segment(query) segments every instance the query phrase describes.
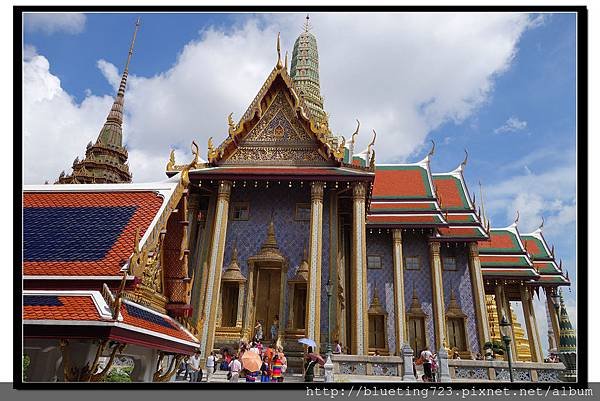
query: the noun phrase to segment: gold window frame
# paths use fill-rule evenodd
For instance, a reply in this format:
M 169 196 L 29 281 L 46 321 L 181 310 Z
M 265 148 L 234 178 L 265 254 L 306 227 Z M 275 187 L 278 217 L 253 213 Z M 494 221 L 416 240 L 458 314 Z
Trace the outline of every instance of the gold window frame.
M 310 221 L 310 211 L 311 207 L 310 203 L 296 203 L 295 213 L 294 218 L 295 221 Z M 308 214 L 308 218 L 301 218 L 299 215 L 299 211 L 302 207 L 302 209 L 307 209 L 309 210 Z
M 457 261 L 455 256 L 445 256 L 441 258 L 442 262 L 442 269 L 445 271 L 456 271 L 458 270 L 457 265 Z M 454 268 L 448 268 L 446 262 L 447 259 L 452 259 L 454 262 Z
M 381 255 L 367 255 L 367 267 L 368 269 L 379 270 L 383 269 L 382 259 Z M 378 260 L 378 267 L 371 267 L 370 260 L 372 258 L 377 258 Z
M 231 205 L 231 220 L 234 221 L 248 221 L 250 213 L 249 202 L 233 202 Z M 236 207 L 245 207 L 247 211 L 247 217 L 245 218 L 236 218 L 235 215 L 235 211 Z
M 418 271 L 420 271 L 422 266 L 421 260 L 421 256 L 419 255 L 406 255 L 408 256 L 404 256 L 404 264 L 405 270 Z M 417 262 L 418 268 L 409 268 L 409 266 L 407 262 L 409 258 L 413 258 L 417 259 Z

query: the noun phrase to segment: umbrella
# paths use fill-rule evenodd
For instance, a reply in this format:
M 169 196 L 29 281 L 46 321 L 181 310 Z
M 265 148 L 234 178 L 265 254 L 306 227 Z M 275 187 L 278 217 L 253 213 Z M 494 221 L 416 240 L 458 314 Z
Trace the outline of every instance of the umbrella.
M 241 358 L 241 362 L 244 369 L 246 369 L 251 372 L 255 372 L 260 370 L 262 363 L 261 359 L 259 355 L 253 352 L 245 352 Z
M 309 353 L 308 355 L 311 360 L 317 362 L 320 366 L 324 366 L 325 362 L 325 361 L 321 355 L 313 353 Z
M 311 339 L 307 338 L 302 338 L 298 340 L 299 343 L 304 344 L 311 347 L 316 348 L 317 345 L 315 341 Z

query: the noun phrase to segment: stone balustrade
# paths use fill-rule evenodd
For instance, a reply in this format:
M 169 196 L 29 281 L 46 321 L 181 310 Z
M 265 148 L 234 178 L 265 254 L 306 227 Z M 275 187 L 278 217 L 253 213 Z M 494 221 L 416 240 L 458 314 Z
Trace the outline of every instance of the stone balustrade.
M 403 357 L 393 356 L 374 356 L 335 354 L 332 357 L 334 377 L 353 375 L 362 376 L 377 376 L 379 381 L 388 377 L 390 381 L 402 380 L 404 364 Z M 504 361 L 469 360 L 447 359 L 449 382 L 509 382 L 508 362 Z M 562 363 L 548 363 L 514 362 L 512 365 L 514 382 L 535 382 L 544 383 L 561 382 L 561 373 L 566 369 Z M 407 376 L 413 379 L 411 366 Z M 417 374 L 423 374 L 419 368 Z M 443 372 L 438 373 L 441 378 Z M 445 365 L 439 362 L 440 367 Z

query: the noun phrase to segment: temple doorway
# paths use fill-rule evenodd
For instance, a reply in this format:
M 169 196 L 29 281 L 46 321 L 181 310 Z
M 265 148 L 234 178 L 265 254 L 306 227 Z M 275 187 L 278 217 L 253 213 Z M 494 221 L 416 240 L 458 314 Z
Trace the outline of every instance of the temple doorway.
M 272 338 L 271 333 L 271 328 L 276 316 L 281 316 L 280 311 L 281 279 L 281 268 L 267 268 L 258 266 L 257 279 L 257 285 L 254 309 L 255 309 L 255 325 L 257 320 L 261 322 L 263 329 L 263 342 L 270 343 L 277 340 Z

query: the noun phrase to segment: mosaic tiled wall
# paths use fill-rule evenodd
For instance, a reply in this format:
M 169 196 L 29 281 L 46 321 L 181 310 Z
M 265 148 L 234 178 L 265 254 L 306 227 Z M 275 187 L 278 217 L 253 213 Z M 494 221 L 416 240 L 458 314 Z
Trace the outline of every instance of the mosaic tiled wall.
M 296 203 L 310 203 L 310 184 L 304 183 L 303 189 L 297 186 L 290 188 L 283 182 L 280 186 L 273 182 L 269 189 L 237 186 L 232 189 L 231 203 L 240 202 L 249 202 L 249 219 L 245 221 L 233 221 L 229 216 L 223 270 L 230 264 L 234 241 L 238 245 L 238 262 L 244 276 L 248 277 L 247 259 L 259 252 L 261 246 L 265 240 L 272 212 L 275 228 L 275 235 L 280 251 L 287 259 L 289 264 L 288 279 L 294 276 L 297 268 L 301 261 L 304 248 L 308 248 L 310 229 L 309 221 L 299 221 L 295 220 Z M 323 222 L 322 280 L 321 331 L 326 330 L 327 308 L 327 298 L 324 285 L 327 281 L 329 266 L 329 204 L 326 190 L 324 199 Z M 285 310 L 280 319 L 287 323 L 288 305 L 288 285 L 285 289 Z
M 374 295 L 374 288 L 377 287 L 380 302 L 387 312 L 387 336 L 388 348 L 390 355 L 396 354 L 396 348 L 395 344 L 396 340 L 395 321 L 393 275 L 393 250 L 392 235 L 385 230 L 371 230 L 367 230 L 367 256 L 381 256 L 381 269 L 367 269 L 368 291 L 368 306 L 370 306 Z
M 443 270 L 443 278 L 444 294 L 446 309 L 450 301 L 451 289 L 454 289 L 455 296 L 462 310 L 467 316 L 467 335 L 470 351 L 475 352 L 479 351 L 479 342 L 477 334 L 477 326 L 475 318 L 475 312 L 473 300 L 473 293 L 468 263 L 468 248 L 462 244 L 442 244 L 441 251 L 442 258 L 448 256 L 456 258 L 456 271 Z
M 402 235 L 403 243 L 403 253 L 404 257 L 418 256 L 420 259 L 420 270 L 405 270 L 404 278 L 405 296 L 405 303 L 407 311 L 412 303 L 412 298 L 413 288 L 415 289 L 423 310 L 427 315 L 426 322 L 427 342 L 430 347 L 434 347 L 434 325 L 433 320 L 432 291 L 431 270 L 430 265 L 429 246 L 427 240 L 427 234 L 422 233 L 419 229 L 403 231 Z M 414 352 L 421 352 L 419 350 Z

